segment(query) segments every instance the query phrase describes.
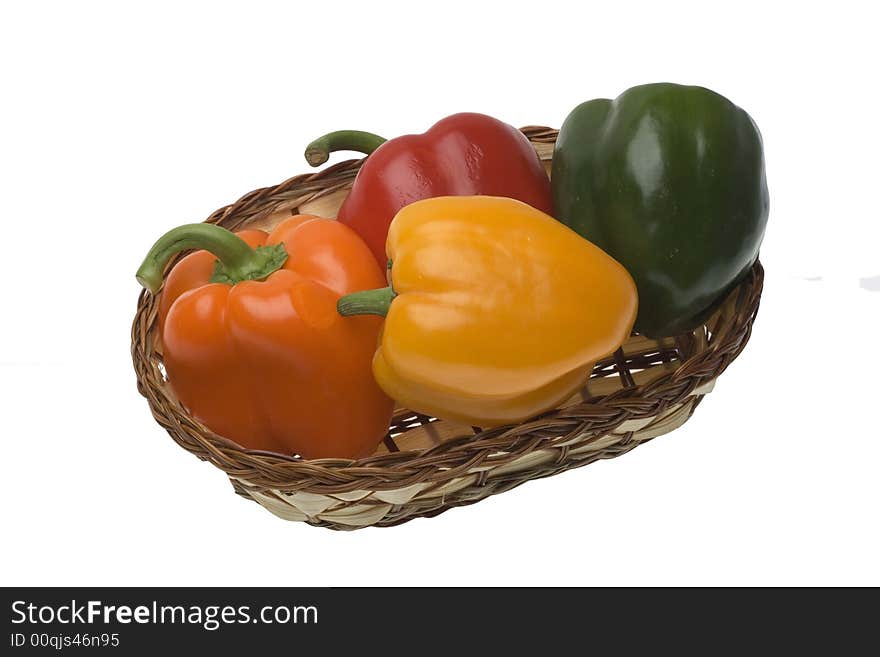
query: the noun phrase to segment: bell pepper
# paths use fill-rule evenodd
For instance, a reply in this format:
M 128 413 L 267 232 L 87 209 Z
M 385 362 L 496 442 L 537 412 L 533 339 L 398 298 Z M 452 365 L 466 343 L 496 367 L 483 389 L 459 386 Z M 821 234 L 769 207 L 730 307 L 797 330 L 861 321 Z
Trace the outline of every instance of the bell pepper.
M 326 162 L 331 151 L 352 150 L 370 154 L 357 174 L 350 193 L 341 206 L 336 219 L 352 228 L 367 242 L 380 265 L 385 267 L 385 243 L 389 225 L 398 211 L 407 204 L 430 197 L 452 195 L 489 195 L 515 198 L 547 213 L 552 213 L 552 197 L 548 175 L 530 142 L 519 130 L 492 117 L 474 113 L 459 113 L 441 120 L 424 134 L 406 135 L 387 141 L 374 134 L 355 131 L 337 131 L 315 140 L 306 148 L 306 158 L 313 167 Z
M 580 104 L 566 118 L 557 138 L 552 165 L 552 181 L 557 218 L 609 253 L 630 271 L 639 289 L 640 307 L 635 329 L 651 338 L 669 336 L 688 331 L 702 323 L 726 294 L 748 271 L 757 257 L 767 221 L 769 204 L 761 134 L 749 114 L 720 95 L 704 88 L 671 84 L 650 84 L 629 89 L 614 100 L 600 99 Z
M 368 313 L 387 317 L 372 364 L 374 376 L 387 394 L 414 411 L 485 428 L 520 421 L 556 406 L 584 385 L 595 362 L 615 351 L 629 335 L 637 312 L 637 291 L 631 277 L 620 264 L 550 216 L 519 201 L 497 197 L 436 197 L 405 206 L 396 216 L 387 235 L 387 256 L 390 262 L 390 287 L 345 295 L 337 305 L 344 316 Z
M 270 234 L 252 229 L 235 234 L 212 224 L 194 224 L 173 229 L 156 242 L 138 271 L 139 282 L 155 295 L 162 282 L 162 272 L 169 260 L 183 249 L 204 249 L 185 256 L 168 274 L 161 296 L 158 316 L 168 383 L 184 407 L 214 432 L 247 448 L 299 455 L 305 458 L 355 458 L 371 454 L 387 432 L 393 403 L 378 387 L 369 368 L 382 320 L 373 317 L 343 318 L 336 313 L 336 302 L 342 295 L 383 284 L 384 277 L 366 246 L 353 231 L 332 220 L 301 215 L 283 221 Z

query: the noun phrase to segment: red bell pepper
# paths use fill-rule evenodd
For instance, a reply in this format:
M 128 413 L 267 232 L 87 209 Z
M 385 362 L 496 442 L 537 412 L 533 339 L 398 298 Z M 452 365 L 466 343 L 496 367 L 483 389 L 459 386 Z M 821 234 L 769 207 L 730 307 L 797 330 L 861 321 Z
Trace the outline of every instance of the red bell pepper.
M 459 113 L 441 120 L 424 134 L 406 135 L 387 141 L 374 134 L 349 130 L 330 133 L 312 142 L 305 151 L 306 160 L 314 167 L 326 162 L 331 152 L 346 150 L 360 151 L 369 155 L 357 174 L 353 187 L 340 209 L 337 219 L 350 227 L 363 238 L 382 267 L 386 266 L 385 242 L 389 226 L 396 213 L 404 206 L 422 199 L 440 196 L 484 195 L 508 197 L 522 201 L 548 214 L 552 214 L 552 197 L 549 179 L 544 167 L 527 138 L 512 126 L 488 116 L 474 113 Z

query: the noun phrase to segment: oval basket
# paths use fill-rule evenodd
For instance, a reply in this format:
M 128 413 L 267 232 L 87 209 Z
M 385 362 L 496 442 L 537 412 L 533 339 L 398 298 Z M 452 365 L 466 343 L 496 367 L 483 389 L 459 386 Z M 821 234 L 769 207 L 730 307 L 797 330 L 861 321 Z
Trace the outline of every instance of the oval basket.
M 386 440 L 371 457 L 359 460 L 302 460 L 297 457 L 245 449 L 213 433 L 187 413 L 166 384 L 156 322 L 157 297 L 142 291 L 132 329 L 132 354 L 139 390 L 147 399 L 154 417 L 180 446 L 226 472 L 238 494 L 255 501 L 279 517 L 346 531 L 367 526 L 393 526 L 418 517 L 431 517 L 453 507 L 471 504 L 526 482 L 622 454 L 647 441 L 681 426 L 715 384 L 715 380 L 746 345 L 759 304 L 764 270 L 757 262 L 743 281 L 734 289 L 707 323 L 690 333 L 657 341 L 634 335 L 614 356 L 598 363 L 581 391 L 557 409 L 522 424 L 485 430 L 438 420 L 401 408 L 396 409 Z M 272 227 L 283 218 L 298 213 L 335 217 L 362 161 L 351 159 L 314 174 L 298 175 L 276 186 L 256 190 L 210 215 L 206 221 L 231 229 Z M 530 126 L 522 129 L 548 168 L 557 131 L 546 127 Z

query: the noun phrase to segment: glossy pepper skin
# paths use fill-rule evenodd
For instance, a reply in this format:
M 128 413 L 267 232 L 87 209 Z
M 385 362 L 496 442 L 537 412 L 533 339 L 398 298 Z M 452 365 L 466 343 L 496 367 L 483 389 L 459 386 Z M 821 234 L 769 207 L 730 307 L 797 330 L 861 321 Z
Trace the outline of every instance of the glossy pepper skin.
M 553 157 L 552 176 L 556 217 L 614 257 L 628 269 L 638 285 L 640 304 L 636 330 L 651 337 L 671 336 L 693 329 L 707 318 L 714 306 L 749 269 L 757 257 L 767 221 L 769 205 L 761 134 L 748 113 L 709 89 L 664 83 L 633 87 L 614 100 L 598 99 L 581 104 L 568 115 L 559 133 Z
M 379 388 L 372 377 L 370 364 L 382 321 L 374 317 L 343 318 L 335 311 L 338 298 L 344 294 L 381 285 L 385 279 L 362 240 L 349 229 L 332 220 L 299 215 L 282 222 L 270 233 L 248 229 L 235 235 L 219 227 L 200 224 L 182 227 L 160 239 L 139 271 L 139 281 L 156 292 L 165 263 L 183 248 L 210 248 L 187 255 L 169 273 L 160 297 L 159 316 L 166 371 L 170 385 L 185 408 L 213 431 L 247 448 L 315 458 L 355 458 L 371 454 L 387 432 L 393 403 Z
M 602 251 L 545 213 L 508 197 L 437 197 L 407 205 L 394 218 L 387 240 L 391 288 L 343 296 L 338 305 L 342 314 L 368 312 L 387 314 L 380 345 L 373 359 L 373 372 L 382 389 L 407 407 L 429 415 L 483 427 L 521 421 L 556 406 L 583 386 L 595 362 L 615 351 L 629 336 L 637 310 L 636 286 L 624 268 Z
M 381 266 L 385 267 L 385 243 L 389 225 L 398 211 L 407 204 L 430 197 L 454 195 L 483 195 L 512 197 L 526 203 L 548 214 L 552 214 L 552 195 L 546 170 L 527 138 L 517 129 L 492 117 L 475 113 L 459 113 L 441 120 L 423 134 L 406 135 L 387 141 L 375 135 L 353 131 L 342 131 L 326 135 L 308 146 L 305 157 L 314 166 L 325 162 L 330 152 L 338 150 L 356 150 L 371 153 L 359 170 L 350 193 L 339 210 L 337 220 L 352 228 L 367 242 Z

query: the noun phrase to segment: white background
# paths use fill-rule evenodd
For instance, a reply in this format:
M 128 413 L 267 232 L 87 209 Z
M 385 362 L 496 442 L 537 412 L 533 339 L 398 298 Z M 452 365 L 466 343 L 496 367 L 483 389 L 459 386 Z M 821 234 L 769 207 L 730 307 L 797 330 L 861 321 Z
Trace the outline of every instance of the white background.
M 4 3 L 0 15 L 0 185 L 2 189 L 0 365 L 2 436 L 0 583 L 7 585 L 99 585 L 880 584 L 878 377 L 877 332 L 880 315 L 879 277 L 877 22 L 860 4 L 725 3 L 715 10 L 707 3 L 558 3 L 546 1 L 505 3 L 247 2 L 234 9 L 222 3 Z M 762 254 L 768 278 L 752 341 L 685 426 L 620 458 L 530 484 L 472 506 L 395 528 L 339 533 L 283 521 L 235 495 L 222 472 L 184 452 L 155 424 L 137 391 L 129 354 L 129 331 L 138 292 L 133 273 L 154 238 L 174 225 L 198 220 L 248 191 L 308 170 L 300 154 L 307 141 L 333 128 L 361 128 L 388 136 L 422 131 L 447 114 L 465 110 L 487 112 L 517 126 L 534 123 L 558 127 L 574 104 L 655 80 L 713 87 L 750 112 L 764 133 L 772 210 Z

